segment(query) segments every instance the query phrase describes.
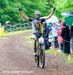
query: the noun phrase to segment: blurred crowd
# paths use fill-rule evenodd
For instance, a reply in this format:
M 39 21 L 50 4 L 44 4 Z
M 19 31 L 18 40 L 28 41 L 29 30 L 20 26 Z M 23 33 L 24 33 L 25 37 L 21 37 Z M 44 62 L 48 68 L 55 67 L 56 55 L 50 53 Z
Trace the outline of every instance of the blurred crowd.
M 44 25 L 44 31 L 43 36 L 44 34 L 44 39 L 45 49 L 47 50 L 51 48 L 55 50 L 58 50 L 59 52 L 63 52 L 67 54 L 68 54 L 72 53 L 73 55 L 73 25 L 70 27 L 69 27 L 64 23 L 66 22 L 64 22 L 61 20 L 60 20 L 57 22 L 55 22 L 52 18 L 52 21 L 50 22 L 46 21 L 43 25 Z M 11 25 L 10 24 L 9 21 L 7 21 L 5 26 Z M 5 29 L 5 31 L 9 29 L 7 27 L 6 26 Z M 2 27 L 1 23 L 0 22 L 0 27 Z
M 45 40 L 44 38 L 45 42 L 45 48 L 46 50 L 52 48 L 55 50 L 58 50 L 59 52 L 63 52 L 67 54 L 73 53 L 73 26 L 69 27 L 61 20 L 59 20 L 58 23 L 46 22 L 44 25 L 44 36 Z M 47 40 L 47 38 L 48 38 L 48 39 Z

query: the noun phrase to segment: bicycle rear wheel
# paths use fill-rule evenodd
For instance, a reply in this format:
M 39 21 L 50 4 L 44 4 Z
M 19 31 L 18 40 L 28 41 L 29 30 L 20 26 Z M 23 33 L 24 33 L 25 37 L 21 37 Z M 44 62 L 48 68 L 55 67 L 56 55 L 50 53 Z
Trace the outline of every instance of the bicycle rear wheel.
M 39 54 L 39 58 L 38 63 L 39 61 L 39 67 L 43 69 L 45 66 L 45 51 L 43 47 L 43 46 L 40 45 Z

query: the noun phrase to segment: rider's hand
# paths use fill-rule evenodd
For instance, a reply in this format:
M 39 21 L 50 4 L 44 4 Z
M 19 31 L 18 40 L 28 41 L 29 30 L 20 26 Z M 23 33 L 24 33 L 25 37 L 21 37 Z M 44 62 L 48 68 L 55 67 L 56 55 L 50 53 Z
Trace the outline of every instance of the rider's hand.
M 55 9 L 57 8 L 53 7 L 53 11 L 57 10 Z
M 19 11 L 22 11 L 22 8 L 19 8 Z
M 48 5 L 51 7 L 53 7 L 53 5 L 51 4 Z
M 51 9 L 52 7 L 54 12 L 56 9 L 51 3 L 50 5 Z

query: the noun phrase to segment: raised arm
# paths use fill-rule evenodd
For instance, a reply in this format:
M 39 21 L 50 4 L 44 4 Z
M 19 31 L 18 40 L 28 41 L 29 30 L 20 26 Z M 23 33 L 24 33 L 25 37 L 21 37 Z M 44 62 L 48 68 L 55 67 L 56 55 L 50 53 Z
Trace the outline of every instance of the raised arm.
M 29 20 L 29 17 L 27 16 L 26 15 L 22 10 L 22 9 L 19 8 L 19 12 L 22 17 L 26 20 Z
M 52 12 L 45 18 L 46 20 L 50 18 L 52 18 L 50 17 L 54 14 L 55 10 L 55 7 L 53 7 L 52 10 Z

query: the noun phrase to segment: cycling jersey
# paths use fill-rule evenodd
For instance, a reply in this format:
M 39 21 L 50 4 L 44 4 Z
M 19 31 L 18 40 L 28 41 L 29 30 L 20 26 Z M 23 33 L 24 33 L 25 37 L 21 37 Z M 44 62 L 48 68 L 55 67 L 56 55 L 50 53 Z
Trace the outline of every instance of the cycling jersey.
M 42 18 L 38 19 L 31 19 L 30 17 L 29 21 L 30 21 L 32 25 L 32 29 L 33 33 L 42 33 L 43 31 L 43 22 L 46 20 L 44 18 L 40 19 Z

